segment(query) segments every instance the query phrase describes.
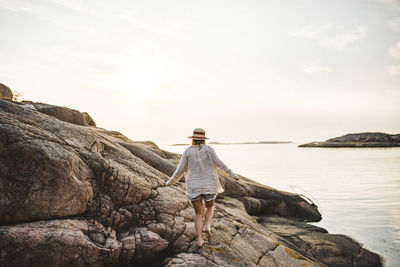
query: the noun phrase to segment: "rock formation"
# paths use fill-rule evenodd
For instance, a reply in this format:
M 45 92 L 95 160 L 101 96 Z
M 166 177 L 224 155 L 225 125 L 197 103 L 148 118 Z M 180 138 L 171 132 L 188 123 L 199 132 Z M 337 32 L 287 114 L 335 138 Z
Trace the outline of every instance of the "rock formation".
M 92 126 L 84 126 L 69 120 L 55 112 L 50 115 L 40 113 L 41 106 L 35 104 L 36 110 L 8 101 L 0 100 L 0 266 L 331 266 L 382 266 L 380 256 L 363 248 L 356 241 L 344 236 L 330 235 L 323 229 L 306 224 L 305 221 L 318 221 L 322 218 L 316 206 L 297 195 L 264 186 L 244 177 L 238 182 L 221 175 L 220 179 L 226 191 L 217 198 L 212 237 L 202 249 L 196 246 L 193 218 L 194 212 L 190 202 L 185 199 L 183 181 L 172 187 L 165 187 L 165 182 L 173 172 L 181 156 L 159 149 L 153 142 L 133 142 L 120 133 Z
M 26 105 L 29 104 L 35 107 L 35 109 L 41 112 L 57 118 L 60 120 L 68 122 L 79 125 L 88 126 L 96 126 L 95 122 L 87 112 L 82 112 L 72 109 L 65 107 L 51 105 L 43 103 L 39 103 L 28 101 L 22 101 L 22 103 Z
M 339 137 L 329 139 L 323 142 L 313 142 L 300 145 L 298 147 L 333 147 L 331 148 L 338 147 L 400 147 L 400 134 L 393 135 L 384 133 L 374 132 L 367 132 L 363 133 L 349 134 Z
M 13 94 L 11 89 L 5 85 L 1 83 L 0 84 L 0 99 L 11 100 L 13 99 Z

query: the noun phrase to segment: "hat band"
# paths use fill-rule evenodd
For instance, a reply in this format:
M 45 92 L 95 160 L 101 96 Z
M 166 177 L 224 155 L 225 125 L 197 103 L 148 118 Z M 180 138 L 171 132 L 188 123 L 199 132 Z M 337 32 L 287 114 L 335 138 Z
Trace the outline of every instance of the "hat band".
M 203 132 L 193 132 L 194 135 L 198 134 L 196 135 L 201 135 L 205 136 L 205 133 Z

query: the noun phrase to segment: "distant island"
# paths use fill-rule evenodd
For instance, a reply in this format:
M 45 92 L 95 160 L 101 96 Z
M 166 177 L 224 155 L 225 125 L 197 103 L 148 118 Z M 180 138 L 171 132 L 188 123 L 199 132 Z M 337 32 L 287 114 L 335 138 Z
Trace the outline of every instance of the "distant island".
M 214 145 L 235 145 L 252 144 L 289 144 L 293 142 L 291 141 L 260 141 L 256 142 L 234 142 L 230 143 L 218 142 L 209 142 L 209 144 Z M 187 146 L 190 144 L 173 144 L 170 146 Z
M 347 134 L 342 136 L 329 139 L 323 142 L 317 142 L 317 141 L 299 145 L 299 147 L 327 147 L 331 148 L 350 147 L 400 147 L 400 134 L 395 134 L 393 135 L 385 133 L 375 132 L 365 132 L 363 133 L 357 133 Z

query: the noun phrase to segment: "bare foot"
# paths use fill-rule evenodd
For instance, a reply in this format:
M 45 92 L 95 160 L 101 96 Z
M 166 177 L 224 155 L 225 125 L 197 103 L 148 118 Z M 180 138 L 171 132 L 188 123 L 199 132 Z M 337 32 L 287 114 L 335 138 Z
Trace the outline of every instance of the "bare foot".
M 203 246 L 204 242 L 204 241 L 205 240 L 201 239 L 196 240 L 198 241 L 198 247 L 202 248 L 201 247 Z
M 201 248 L 203 246 L 204 242 L 204 240 L 199 241 L 198 239 L 198 247 Z
M 212 236 L 211 231 L 209 229 L 205 229 L 204 231 L 205 235 L 205 238 L 210 239 Z

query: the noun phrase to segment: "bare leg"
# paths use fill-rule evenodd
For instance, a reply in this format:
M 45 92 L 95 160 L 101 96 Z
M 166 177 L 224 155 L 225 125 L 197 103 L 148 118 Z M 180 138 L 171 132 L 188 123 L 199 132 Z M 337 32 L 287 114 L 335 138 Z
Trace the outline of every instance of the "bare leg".
M 206 203 L 206 207 L 207 206 L 205 212 L 205 228 L 206 236 L 207 238 L 211 238 L 211 227 L 212 219 L 214 211 L 214 205 L 211 206 L 207 205 L 208 203 Z
M 198 244 L 200 248 L 203 245 L 204 241 L 202 236 L 203 226 L 203 218 L 202 214 L 195 214 L 195 228 L 197 236 Z
M 194 221 L 195 225 L 195 230 L 197 235 L 198 245 L 201 248 L 204 242 L 202 234 L 203 228 L 203 215 L 204 211 L 202 202 L 202 198 L 201 197 L 191 202 L 193 204 L 195 211 L 195 217 Z

